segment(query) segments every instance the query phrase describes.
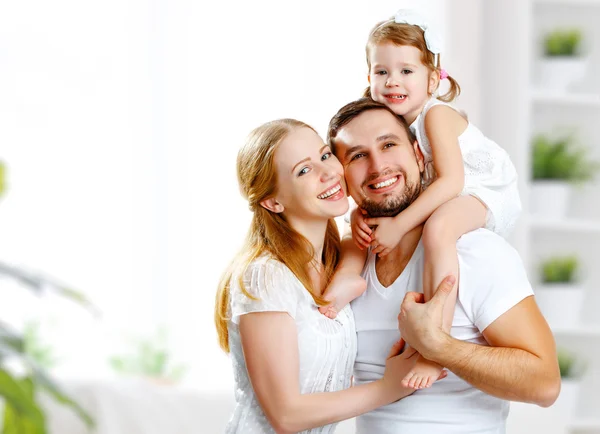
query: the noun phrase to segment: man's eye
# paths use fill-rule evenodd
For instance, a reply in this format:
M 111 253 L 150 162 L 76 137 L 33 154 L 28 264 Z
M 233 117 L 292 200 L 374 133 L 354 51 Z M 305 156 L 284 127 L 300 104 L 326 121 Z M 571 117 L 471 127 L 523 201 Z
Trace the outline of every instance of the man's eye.
M 384 148 L 389 148 L 395 146 L 395 143 L 389 142 L 391 143 L 386 143 L 384 146 Z
M 309 167 L 304 166 L 306 167 L 304 167 L 299 171 L 298 176 L 300 176 L 304 175 L 309 172 L 310 168 L 309 170 Z
M 352 157 L 350 161 L 353 161 L 363 157 L 365 155 L 362 153 L 358 153 L 353 156 Z

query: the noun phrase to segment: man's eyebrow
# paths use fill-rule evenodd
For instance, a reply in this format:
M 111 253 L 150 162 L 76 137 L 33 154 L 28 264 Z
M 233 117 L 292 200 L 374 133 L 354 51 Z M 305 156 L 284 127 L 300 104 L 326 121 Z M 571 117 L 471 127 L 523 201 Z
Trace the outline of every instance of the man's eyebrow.
M 295 165 L 294 166 L 291 171 L 293 173 L 295 170 L 297 166 L 305 162 L 310 161 L 310 157 L 308 157 L 300 161 Z M 328 144 L 324 144 L 324 145 L 321 149 L 320 147 L 319 153 L 322 153 L 324 149 L 329 147 L 329 145 Z
M 401 140 L 397 135 L 390 133 L 389 134 L 385 134 L 376 138 L 376 141 L 379 142 L 389 140 L 394 140 L 399 141 Z
M 347 158 L 352 154 L 358 150 L 362 149 L 363 147 L 362 145 L 359 145 L 351 147 L 349 149 L 348 148 L 344 154 L 344 158 Z

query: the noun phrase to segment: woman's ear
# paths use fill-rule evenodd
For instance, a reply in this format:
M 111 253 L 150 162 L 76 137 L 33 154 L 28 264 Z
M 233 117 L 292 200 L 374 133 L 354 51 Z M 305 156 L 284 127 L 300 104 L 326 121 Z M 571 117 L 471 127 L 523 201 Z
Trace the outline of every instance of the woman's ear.
M 284 211 L 284 206 L 278 202 L 275 198 L 271 197 L 272 198 L 265 199 L 262 201 L 260 201 L 260 205 L 269 211 L 273 212 L 274 213 L 280 213 Z

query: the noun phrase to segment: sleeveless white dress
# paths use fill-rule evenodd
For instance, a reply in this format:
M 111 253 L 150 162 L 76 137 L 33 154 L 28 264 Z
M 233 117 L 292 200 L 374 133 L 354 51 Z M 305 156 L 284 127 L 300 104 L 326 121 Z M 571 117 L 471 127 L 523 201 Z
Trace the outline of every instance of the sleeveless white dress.
M 276 433 L 265 416 L 258 402 L 249 379 L 241 344 L 238 324 L 240 316 L 248 313 L 270 311 L 286 312 L 295 320 L 298 333 L 299 359 L 299 384 L 301 394 L 338 391 L 350 387 L 357 346 L 354 318 L 350 305 L 342 309 L 335 320 L 328 319 L 320 313 L 312 297 L 295 275 L 283 263 L 263 255 L 251 263 L 244 277 L 244 284 L 247 291 L 259 300 L 252 300 L 243 294 L 237 282 L 237 278 L 233 278 L 230 290 L 230 309 L 231 319 L 228 326 L 231 357 L 234 373 L 236 407 L 226 429 L 227 434 L 249 434 Z M 328 434 L 334 432 L 336 423 L 302 432 L 314 434 Z
M 509 234 L 521 212 L 521 203 L 517 186 L 517 173 L 507 152 L 493 141 L 488 138 L 475 126 L 469 122 L 467 128 L 458 138 L 464 164 L 464 188 L 460 195 L 471 195 L 482 201 L 488 209 L 486 224 L 485 228 L 505 237 Z M 424 155 L 426 168 L 424 177 L 425 187 L 432 183 L 436 176 L 430 143 L 425 133 L 425 117 L 428 110 L 437 105 L 446 105 L 456 110 L 453 106 L 434 97 L 427 102 L 423 110 L 410 126 L 417 139 L 420 148 Z

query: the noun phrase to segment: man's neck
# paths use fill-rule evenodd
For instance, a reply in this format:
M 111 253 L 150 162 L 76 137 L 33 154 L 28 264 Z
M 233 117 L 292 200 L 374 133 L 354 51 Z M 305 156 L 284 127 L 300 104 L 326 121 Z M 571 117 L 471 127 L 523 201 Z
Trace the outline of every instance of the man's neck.
M 396 248 L 392 250 L 389 254 L 382 258 L 376 258 L 376 271 L 379 282 L 385 287 L 390 286 L 402 273 L 413 255 L 417 247 L 422 235 L 423 225 L 419 225 L 404 236 Z

